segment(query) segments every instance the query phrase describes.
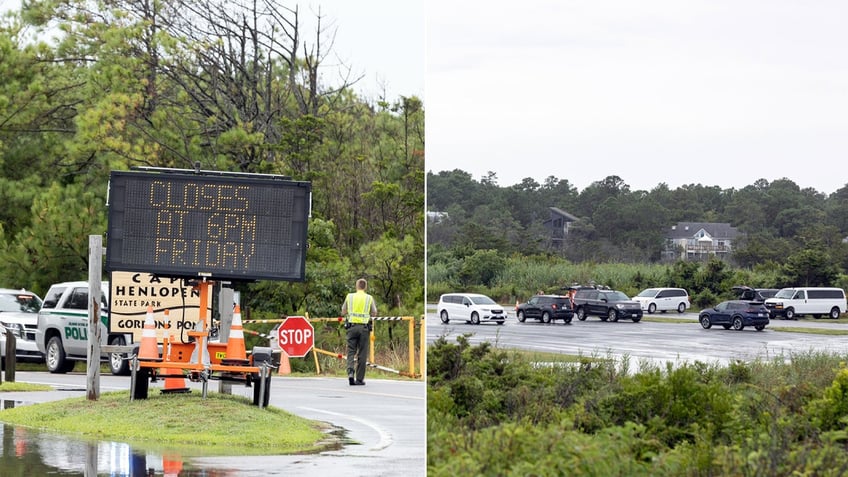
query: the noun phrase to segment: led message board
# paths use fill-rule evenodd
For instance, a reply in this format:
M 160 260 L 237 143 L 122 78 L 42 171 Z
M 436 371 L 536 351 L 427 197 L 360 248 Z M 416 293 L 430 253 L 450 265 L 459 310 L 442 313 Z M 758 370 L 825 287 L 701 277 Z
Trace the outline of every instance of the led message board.
M 300 281 L 304 279 L 308 220 L 312 184 L 256 174 L 230 175 L 223 173 L 212 175 L 166 172 L 114 171 L 110 176 L 106 266 L 107 271 L 137 271 L 166 276 L 184 276 L 234 280 L 254 280 L 258 279 Z

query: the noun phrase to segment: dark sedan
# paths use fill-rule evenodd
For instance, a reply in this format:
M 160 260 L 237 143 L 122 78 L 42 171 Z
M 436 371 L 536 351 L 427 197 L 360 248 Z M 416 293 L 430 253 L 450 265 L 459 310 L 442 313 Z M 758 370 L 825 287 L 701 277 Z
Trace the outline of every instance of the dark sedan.
M 699 316 L 700 323 L 704 329 L 708 329 L 715 325 L 720 325 L 727 329 L 742 330 L 747 326 L 752 326 L 759 331 L 763 330 L 769 322 L 769 312 L 762 302 L 757 302 L 742 300 L 731 300 L 720 303 L 716 307 L 702 310 Z

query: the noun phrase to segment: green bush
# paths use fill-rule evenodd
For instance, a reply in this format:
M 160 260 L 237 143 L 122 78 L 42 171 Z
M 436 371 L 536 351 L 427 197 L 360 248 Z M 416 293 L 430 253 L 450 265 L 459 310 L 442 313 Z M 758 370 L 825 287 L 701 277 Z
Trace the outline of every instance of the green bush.
M 475 475 L 520 476 L 598 475 L 657 476 L 762 475 L 775 476 L 808 475 L 842 476 L 848 472 L 848 453 L 843 452 L 848 438 L 848 370 L 844 365 L 846 357 L 818 351 L 724 366 L 699 362 L 665 367 L 642 366 L 639 372 L 630 372 L 627 360 L 584 360 L 573 365 L 537 366 L 524 354 L 504 351 L 486 343 L 472 347 L 464 336 L 452 344 L 441 338 L 428 352 L 431 378 L 428 382 L 428 476 Z

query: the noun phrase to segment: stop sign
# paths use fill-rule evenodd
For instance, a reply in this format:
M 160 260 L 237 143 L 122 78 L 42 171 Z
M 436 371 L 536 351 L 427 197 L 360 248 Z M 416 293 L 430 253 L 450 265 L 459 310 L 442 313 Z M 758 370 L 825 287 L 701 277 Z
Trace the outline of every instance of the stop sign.
M 290 357 L 304 357 L 312 348 L 314 344 L 314 329 L 311 323 L 303 316 L 290 316 L 282 323 L 278 329 L 278 343 L 281 349 L 285 351 Z

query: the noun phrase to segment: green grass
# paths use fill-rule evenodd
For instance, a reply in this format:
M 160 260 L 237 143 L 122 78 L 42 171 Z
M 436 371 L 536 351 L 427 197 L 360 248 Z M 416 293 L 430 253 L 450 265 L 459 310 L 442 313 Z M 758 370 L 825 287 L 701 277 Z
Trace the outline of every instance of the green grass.
M 12 382 L 4 381 L 0 386 L 0 392 L 17 392 L 40 391 L 48 391 L 53 389 L 50 385 L 38 384 L 19 382 Z
M 271 406 L 261 409 L 243 397 L 210 392 L 204 400 L 199 393 L 185 394 L 150 394 L 148 399 L 130 401 L 128 391 L 103 393 L 98 401 L 91 401 L 83 397 L 17 407 L 0 411 L 0 421 L 42 430 L 48 430 L 82 438 L 125 442 L 140 448 L 178 450 L 187 455 L 272 455 L 314 453 L 338 447 L 339 443 L 326 432 L 326 426 L 291 414 Z
M 848 335 L 848 330 L 838 329 L 809 328 L 799 327 L 771 327 L 770 329 L 774 331 L 784 332 L 803 333 L 809 334 L 828 335 Z

